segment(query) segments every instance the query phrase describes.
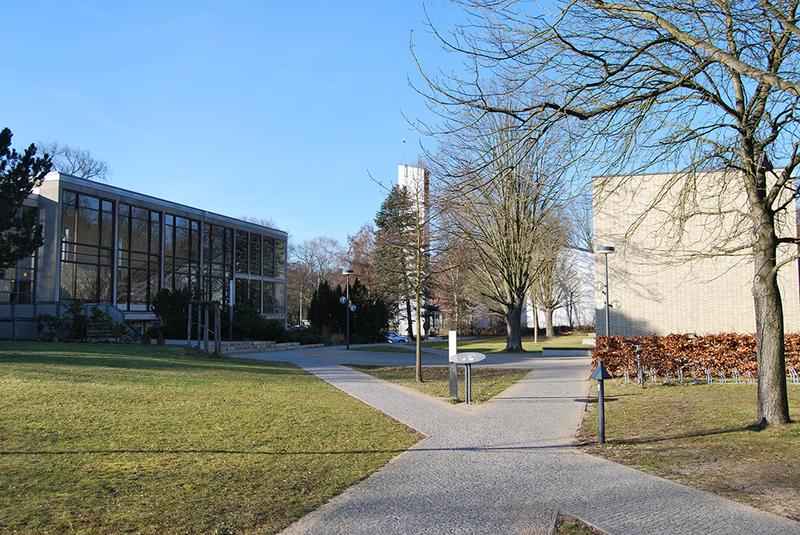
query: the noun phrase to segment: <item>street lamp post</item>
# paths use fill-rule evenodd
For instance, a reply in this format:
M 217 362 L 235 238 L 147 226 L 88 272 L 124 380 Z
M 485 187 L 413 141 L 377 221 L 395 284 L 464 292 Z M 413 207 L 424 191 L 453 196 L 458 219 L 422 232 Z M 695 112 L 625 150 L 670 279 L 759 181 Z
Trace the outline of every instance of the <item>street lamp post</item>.
M 613 246 L 602 246 L 597 251 L 597 253 L 602 254 L 605 258 L 605 291 L 604 289 L 605 297 L 605 334 L 606 338 L 610 337 L 610 327 L 609 304 L 609 283 L 608 260 L 608 256 L 616 251 Z
M 349 277 L 355 273 L 351 270 L 345 270 L 341 273 L 346 276 L 346 296 L 342 296 L 340 299 L 340 303 L 346 307 L 346 349 L 350 350 L 350 313 L 356 311 L 356 306 L 350 301 L 349 294 Z
M 604 379 L 611 379 L 611 374 L 608 373 L 601 358 L 590 378 L 598 381 L 598 440 L 600 444 L 605 444 L 605 422 L 604 399 Z M 616 251 L 613 246 L 602 246 L 596 252 L 605 256 L 605 283 L 604 287 L 605 301 L 605 335 L 608 340 L 610 336 L 609 294 L 609 285 L 608 256 Z

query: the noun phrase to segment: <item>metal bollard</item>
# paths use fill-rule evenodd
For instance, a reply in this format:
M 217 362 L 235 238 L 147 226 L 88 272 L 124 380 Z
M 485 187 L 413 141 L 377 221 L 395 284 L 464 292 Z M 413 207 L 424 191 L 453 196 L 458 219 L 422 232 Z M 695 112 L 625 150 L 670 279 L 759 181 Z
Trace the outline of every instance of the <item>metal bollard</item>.
M 608 373 L 602 362 L 599 362 L 597 366 L 591 375 L 590 378 L 598 381 L 598 434 L 599 440 L 597 441 L 601 444 L 605 444 L 605 428 L 604 405 L 604 380 L 612 377 L 610 373 Z

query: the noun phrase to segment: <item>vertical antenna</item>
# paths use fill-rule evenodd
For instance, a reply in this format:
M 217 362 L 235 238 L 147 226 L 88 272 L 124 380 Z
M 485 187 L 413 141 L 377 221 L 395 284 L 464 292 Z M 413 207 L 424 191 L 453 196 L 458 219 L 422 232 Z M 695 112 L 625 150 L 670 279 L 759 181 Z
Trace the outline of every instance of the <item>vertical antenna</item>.
M 406 162 L 406 139 L 402 139 L 403 149 L 403 157 L 402 162 L 405 166 Z

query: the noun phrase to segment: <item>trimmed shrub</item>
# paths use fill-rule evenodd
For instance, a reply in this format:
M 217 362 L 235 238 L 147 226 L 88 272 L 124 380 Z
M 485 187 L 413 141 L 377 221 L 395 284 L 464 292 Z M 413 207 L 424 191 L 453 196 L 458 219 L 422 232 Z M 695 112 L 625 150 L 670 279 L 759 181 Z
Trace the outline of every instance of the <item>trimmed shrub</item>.
M 59 337 L 64 328 L 62 320 L 56 316 L 48 314 L 41 314 L 35 317 L 38 336 L 39 340 L 53 341 Z
M 188 306 L 191 300 L 191 296 L 190 291 L 186 288 L 174 289 L 176 290 L 163 289 L 158 292 L 153 301 L 153 310 L 156 315 L 161 321 L 161 330 L 164 337 L 168 338 L 185 339 L 187 334 L 186 332 L 188 317 Z
M 659 374 L 677 374 L 679 369 L 683 369 L 685 374 L 693 372 L 703 374 L 705 369 L 710 369 L 714 373 L 721 371 L 727 373 L 735 369 L 740 373 L 750 372 L 755 376 L 757 372 L 756 347 L 756 338 L 754 334 L 723 333 L 711 335 L 673 334 L 661 336 L 619 337 L 597 337 L 597 344 L 592 353 L 593 367 L 600 358 L 609 372 L 616 376 L 622 376 L 626 369 L 631 374 L 635 373 L 637 353 L 644 367 Z M 785 336 L 786 367 L 800 370 L 800 334 L 790 334 Z
M 233 335 L 236 340 L 285 341 L 285 328 L 281 322 L 273 320 L 268 320 L 262 317 L 255 308 L 244 304 L 234 306 L 233 323 Z

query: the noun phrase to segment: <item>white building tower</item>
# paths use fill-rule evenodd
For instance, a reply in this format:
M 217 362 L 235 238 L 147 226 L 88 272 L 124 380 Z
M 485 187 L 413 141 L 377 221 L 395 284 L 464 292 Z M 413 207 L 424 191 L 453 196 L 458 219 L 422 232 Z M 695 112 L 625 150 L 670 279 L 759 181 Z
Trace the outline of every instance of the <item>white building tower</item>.
M 411 199 L 414 212 L 419 212 L 424 224 L 428 225 L 430 212 L 429 197 L 429 171 L 424 168 L 400 163 L 398 167 L 398 185 L 405 188 Z M 408 334 L 408 324 L 406 304 L 404 297 L 399 304 L 399 316 L 398 328 L 399 334 L 404 335 Z M 415 299 L 410 295 L 411 301 L 411 312 L 412 322 L 416 315 Z M 413 332 L 416 336 L 418 327 L 415 323 Z M 425 244 L 424 249 L 429 250 L 428 244 Z M 426 303 L 423 297 L 423 308 Z M 423 335 L 427 334 L 423 329 Z

